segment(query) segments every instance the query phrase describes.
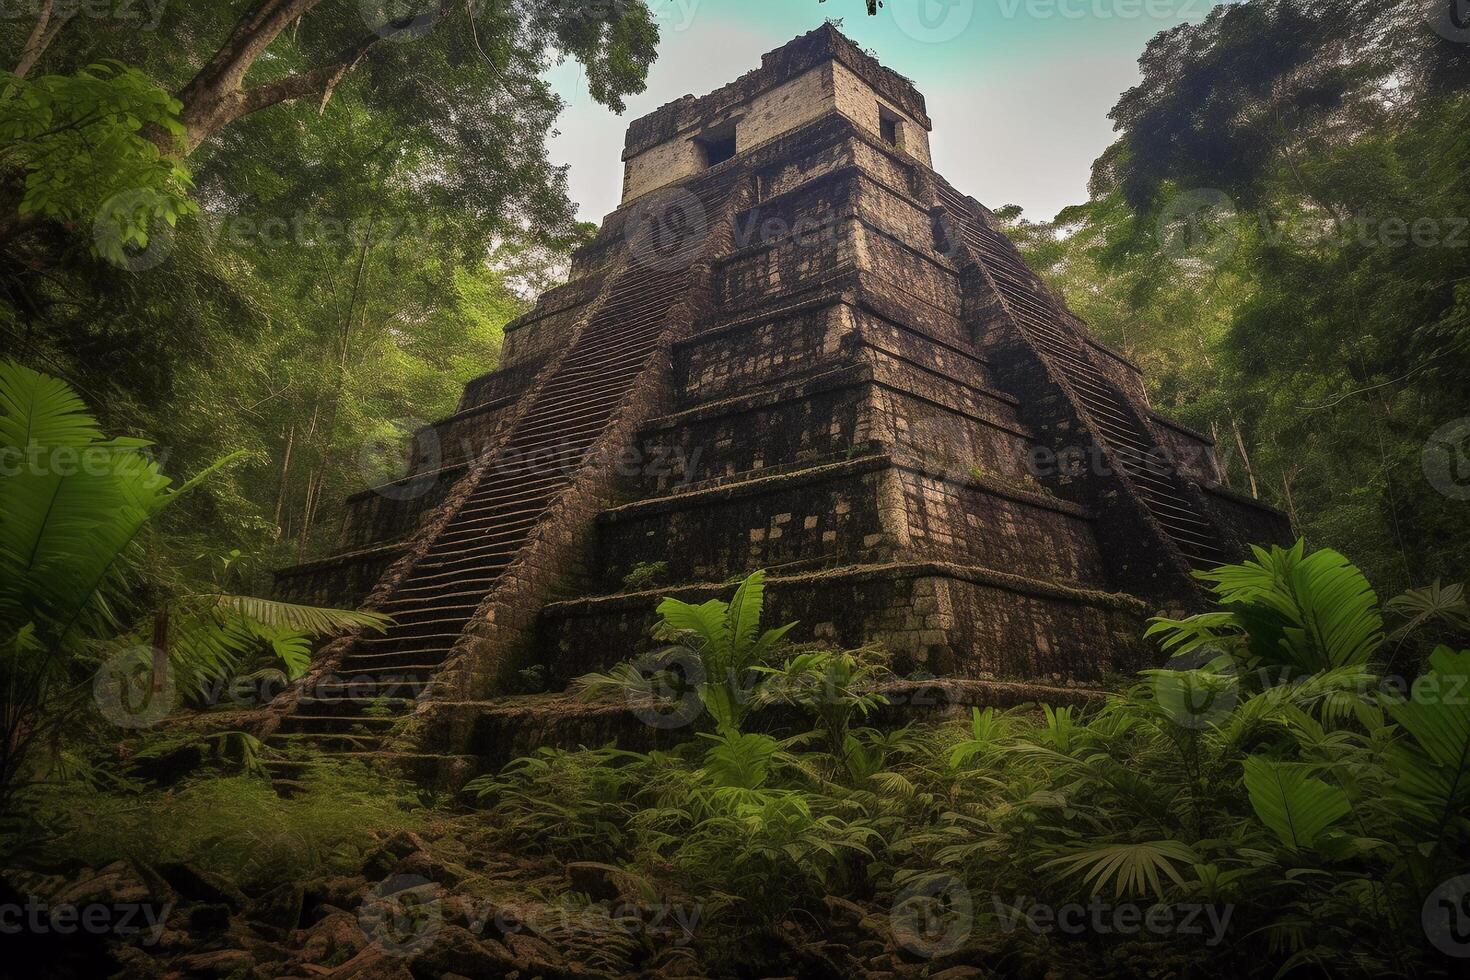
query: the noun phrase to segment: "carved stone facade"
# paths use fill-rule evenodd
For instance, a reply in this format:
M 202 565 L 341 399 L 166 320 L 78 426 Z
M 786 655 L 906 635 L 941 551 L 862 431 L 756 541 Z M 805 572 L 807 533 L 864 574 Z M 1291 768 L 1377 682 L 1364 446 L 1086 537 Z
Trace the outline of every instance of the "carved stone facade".
M 317 738 L 356 752 L 411 747 L 428 759 L 462 754 L 511 716 L 517 672 L 539 666 L 552 687 L 645 650 L 657 598 L 728 596 L 735 578 L 764 567 L 772 620 L 800 619 L 799 636 L 845 645 L 883 644 L 898 670 L 961 679 L 1084 687 L 1150 662 L 1138 638 L 1146 615 L 1199 602 L 1190 569 L 1239 557 L 1246 543 L 1283 540 L 1290 532 L 1281 514 L 1220 487 L 1209 440 L 1152 413 L 1136 365 L 1099 342 L 1028 269 L 985 209 L 930 169 L 923 96 L 828 26 L 767 55 L 761 68 L 704 99 L 687 97 L 631 124 L 626 153 L 626 200 L 573 262 L 572 278 L 508 328 L 502 368 L 469 384 L 455 414 L 421 432 L 410 477 L 353 497 L 339 556 L 280 573 L 281 591 L 296 598 L 365 605 L 395 615 L 387 637 L 345 637 L 321 651 L 310 682 L 273 706 L 277 737 Z M 665 576 L 656 590 L 624 587 L 630 573 L 656 567 Z M 363 716 L 364 704 L 395 708 Z

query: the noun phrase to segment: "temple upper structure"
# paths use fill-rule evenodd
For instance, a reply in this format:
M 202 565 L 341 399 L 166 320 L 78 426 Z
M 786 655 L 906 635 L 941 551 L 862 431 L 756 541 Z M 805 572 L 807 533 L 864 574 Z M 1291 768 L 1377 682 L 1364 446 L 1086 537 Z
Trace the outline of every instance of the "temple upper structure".
M 761 67 L 705 97 L 685 96 L 634 122 L 628 130 L 624 151 L 623 203 L 688 178 L 823 117 L 836 114 L 926 166 L 931 164 L 928 135 L 932 128 L 923 97 L 906 78 L 882 66 L 834 28 L 825 27 L 764 56 Z

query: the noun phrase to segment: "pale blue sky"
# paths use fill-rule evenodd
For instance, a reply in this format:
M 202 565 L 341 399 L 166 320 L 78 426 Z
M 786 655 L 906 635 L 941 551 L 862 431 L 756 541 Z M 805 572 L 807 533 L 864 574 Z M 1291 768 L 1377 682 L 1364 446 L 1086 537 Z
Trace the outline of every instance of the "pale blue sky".
M 931 136 L 936 170 L 987 205 L 1020 204 L 1032 218 L 1049 218 L 1063 207 L 1084 200 L 1091 163 L 1114 138 L 1107 114 L 1120 94 L 1138 80 L 1136 62 L 1150 37 L 1177 24 L 1202 20 L 1217 0 L 889 0 L 876 17 L 868 17 L 861 0 L 647 0 L 662 24 L 660 51 L 645 93 L 629 100 L 628 111 L 620 118 L 589 99 L 580 65 L 570 64 L 553 69 L 550 78 L 567 105 L 550 145 L 553 160 L 570 165 L 571 194 L 585 220 L 599 221 L 619 203 L 622 168 L 620 154 L 627 122 L 681 96 L 709 92 L 757 66 L 762 54 L 834 17 L 843 19 L 842 30 L 891 68 L 912 79 L 926 97 L 935 128 Z

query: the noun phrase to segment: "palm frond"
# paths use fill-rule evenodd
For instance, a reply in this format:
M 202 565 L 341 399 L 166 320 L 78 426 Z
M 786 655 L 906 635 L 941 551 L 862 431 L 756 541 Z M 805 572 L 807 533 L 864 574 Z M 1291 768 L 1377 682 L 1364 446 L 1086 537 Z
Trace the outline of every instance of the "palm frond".
M 1470 800 L 1470 696 L 1470 650 L 1457 652 L 1441 646 L 1430 657 L 1430 670 L 1416 685 L 1414 693 L 1406 699 L 1388 704 L 1389 715 L 1412 737 L 1412 744 L 1398 746 L 1393 756 L 1399 775 L 1397 786 L 1405 800 L 1433 827 L 1437 842 L 1453 814 Z
M 1064 875 L 1083 874 L 1083 883 L 1092 885 L 1094 895 L 1099 893 L 1111 882 L 1114 887 L 1114 897 L 1151 895 L 1164 898 L 1161 873 L 1183 888 L 1185 882 L 1175 863 L 1195 864 L 1200 861 L 1199 855 L 1189 846 L 1175 840 L 1158 840 L 1148 842 L 1107 845 L 1075 852 L 1041 863 L 1040 868 L 1060 868 Z
M 1470 604 L 1466 600 L 1463 585 L 1457 583 L 1446 586 L 1437 581 L 1427 587 L 1409 590 L 1385 602 L 1385 608 L 1408 619 L 1392 634 L 1395 639 L 1411 634 L 1429 622 L 1439 622 L 1459 631 L 1470 631 Z
M 236 613 L 266 627 L 290 630 L 316 637 L 328 636 L 358 628 L 382 632 L 393 622 L 389 616 L 365 610 L 348 610 L 295 604 L 257 597 L 226 594 L 210 594 L 196 597 L 211 607 Z
M 63 380 L 38 372 L 10 360 L 0 361 L 0 448 L 23 451 L 33 446 L 46 448 L 87 446 L 102 439 L 101 429 L 80 398 Z

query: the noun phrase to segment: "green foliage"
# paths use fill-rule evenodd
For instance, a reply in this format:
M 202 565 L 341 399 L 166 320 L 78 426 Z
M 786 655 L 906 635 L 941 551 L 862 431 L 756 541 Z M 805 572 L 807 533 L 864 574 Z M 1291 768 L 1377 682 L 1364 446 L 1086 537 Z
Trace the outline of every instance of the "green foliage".
M 187 199 L 193 185 L 187 170 L 175 160 L 165 157 L 148 133 L 150 129 L 178 139 L 184 132 L 177 115 L 183 106 L 142 72 L 114 60 L 84 67 L 69 75 L 50 75 L 34 79 L 0 76 L 0 142 L 6 145 L 7 164 L 23 174 L 24 192 L 17 209 L 21 216 L 33 215 L 83 226 L 103 258 L 120 263 L 127 262 L 129 247 L 147 248 L 150 225 L 159 220 L 173 228 L 180 218 L 198 212 L 197 204 Z
M 271 570 L 337 548 L 345 497 L 400 475 L 415 431 L 453 411 L 464 382 L 496 368 L 503 324 L 523 312 L 529 295 L 565 279 L 567 252 L 589 236 L 567 197 L 566 175 L 545 153 L 561 103 L 544 76 L 550 64 L 565 57 L 583 64 L 593 96 L 614 107 L 642 88 L 658 35 L 644 3 L 588 5 L 564 0 L 534 5 L 445 4 L 443 22 L 422 36 L 381 41 L 324 92 L 250 112 L 170 161 L 177 115 L 193 127 L 201 112 L 186 86 L 241 24 L 242 5 L 156 5 L 157 30 L 139 30 L 125 19 L 70 15 L 57 4 L 43 55 L 26 79 L 6 83 L 16 95 L 0 112 L 36 133 L 36 100 L 56 112 L 93 105 L 104 110 L 81 136 L 69 130 L 6 146 L 6 163 L 29 153 L 41 173 L 65 175 L 65 188 L 46 185 L 69 225 L 18 212 L 25 171 L 9 166 L 0 224 L 5 286 L 0 291 L 0 338 L 26 364 L 64 377 L 86 395 L 110 432 L 147 435 L 168 451 L 171 470 L 191 473 L 234 449 L 249 454 L 171 510 L 166 562 L 191 586 L 199 556 L 237 547 L 252 558 L 243 590 L 264 591 Z M 372 5 L 317 2 L 271 42 L 243 80 L 247 92 L 309 72 L 374 34 L 363 25 Z M 33 15 L 0 19 L 0 42 L 18 52 L 37 21 Z M 102 147 L 104 131 L 128 154 L 67 153 L 63 141 L 84 138 Z M 169 180 L 186 166 L 195 185 Z M 146 240 L 147 262 L 128 262 Z
M 1263 823 L 1274 832 L 1284 846 L 1293 852 L 1314 846 L 1325 831 L 1348 814 L 1352 806 L 1342 790 L 1311 776 L 1311 767 L 1301 764 L 1276 762 L 1260 756 L 1250 756 L 1244 762 L 1244 783 L 1254 810 Z
M 298 605 L 256 597 L 222 594 L 180 596 L 169 605 L 167 613 L 170 634 L 169 653 L 186 689 L 197 694 L 207 694 L 212 683 L 219 684 L 237 676 L 253 654 L 263 648 L 284 667 L 284 679 L 295 680 L 308 669 L 314 641 L 353 629 L 384 630 L 390 619 L 375 613 Z
M 655 562 L 639 562 L 623 577 L 622 584 L 624 588 L 630 591 L 640 591 L 654 587 L 665 582 L 669 571 L 669 565 L 665 560 Z
M 492 805 L 506 835 L 519 845 L 534 850 L 552 850 L 581 858 L 606 858 L 615 855 L 624 841 L 625 827 L 633 812 L 629 799 L 643 779 L 650 757 L 611 748 L 573 751 L 544 747 L 531 756 L 510 762 L 498 775 L 479 777 L 465 785 L 464 792 Z
M 847 724 L 874 706 L 883 676 L 864 655 L 802 650 L 763 670 L 745 732 L 729 726 L 665 752 L 546 751 L 479 782 L 489 821 L 532 850 L 602 859 L 708 899 L 740 973 L 745 937 L 833 893 L 873 895 L 883 904 L 928 883 L 959 880 L 971 893 L 974 932 L 953 961 L 1051 963 L 1063 950 L 1006 928 L 989 910 L 1096 901 L 1211 905 L 1229 929 L 1208 949 L 1186 935 L 1153 935 L 1131 950 L 1130 971 L 1199 959 L 1212 972 L 1266 977 L 1308 965 L 1330 976 L 1432 973 L 1434 961 L 1419 920 L 1426 894 L 1470 865 L 1470 653 L 1441 648 L 1406 696 L 1373 672 L 1384 660 L 1382 621 L 1360 571 L 1335 553 L 1298 548 L 1258 552 L 1253 561 L 1210 571 L 1219 609 L 1153 630 L 1172 645 L 1221 646 L 1221 655 L 1188 670 L 1145 670 L 1135 685 L 1098 705 L 973 709 L 967 723 L 879 732 Z M 727 611 L 674 606 L 676 621 L 702 636 L 722 636 Z M 1067 945 L 1096 974 L 1120 948 L 1110 936 Z M 795 705 L 813 713 L 819 732 L 785 733 L 766 709 Z M 1249 679 L 1240 673 L 1246 663 L 1268 668 Z
M 116 606 L 127 590 L 129 567 L 137 563 L 140 532 L 180 494 L 145 453 L 148 443 L 134 439 L 105 440 L 81 401 L 64 382 L 8 361 L 0 363 L 0 449 L 8 471 L 0 486 L 0 633 L 8 637 L 29 623 L 49 649 L 67 648 L 84 635 L 106 635 L 120 626 Z
M 1417 682 L 1407 699 L 1390 702 L 1386 707 L 1393 720 L 1412 737 L 1412 742 L 1396 744 L 1392 757 L 1402 803 L 1421 826 L 1432 830 L 1434 847 L 1438 850 L 1447 834 L 1463 833 L 1470 825 L 1465 816 L 1470 802 L 1470 696 L 1470 651 L 1454 652 L 1442 646 L 1432 655 L 1429 672 Z
M 796 623 L 760 632 L 760 624 L 764 603 L 764 572 L 757 570 L 742 581 L 730 602 L 714 599 L 695 605 L 667 597 L 656 607 L 660 620 L 655 629 L 656 638 L 685 646 L 699 662 L 698 695 L 717 727 L 738 729 L 750 707 L 749 678 L 760 667 L 780 652 L 785 637 Z M 585 697 L 596 698 L 612 693 L 643 699 L 652 696 L 652 681 L 634 664 L 620 664 L 607 673 L 593 673 L 577 678 L 574 685 Z
M 1385 609 L 1408 619 L 1393 634 L 1394 638 L 1409 636 L 1429 623 L 1436 623 L 1461 633 L 1470 633 L 1470 604 L 1466 601 L 1463 584 L 1446 585 L 1436 582 L 1427 587 L 1408 590 L 1385 603 Z
M 1159 33 L 1140 60 L 1140 80 L 1113 109 L 1121 138 L 1095 163 L 1090 200 L 1040 224 L 1008 219 L 1027 256 L 1103 340 L 1139 362 L 1158 410 L 1215 438 L 1228 484 L 1284 509 L 1309 542 L 1351 554 L 1385 595 L 1427 580 L 1465 581 L 1470 535 L 1458 505 L 1425 478 L 1425 451 L 1432 434 L 1464 412 L 1470 342 L 1464 216 L 1470 213 L 1470 189 L 1461 178 L 1470 130 L 1470 49 L 1430 30 L 1422 0 L 1354 0 L 1325 6 L 1293 0 L 1247 0 L 1216 6 L 1204 20 Z
M 657 608 L 662 638 L 687 643 L 700 659 L 706 678 L 700 687 L 700 697 L 718 726 L 738 728 L 748 708 L 745 683 L 747 674 L 777 652 L 786 634 L 797 624 L 793 623 L 761 632 L 759 628 L 764 604 L 764 571 L 755 571 L 740 584 L 730 603 L 712 599 L 696 607 L 671 598 L 663 600 Z
M 33 797 L 31 817 L 41 839 L 30 839 L 24 860 L 41 868 L 76 860 L 97 868 L 120 859 L 147 865 L 168 861 L 186 861 L 230 879 L 252 894 L 323 873 L 356 873 L 377 832 L 423 827 L 410 787 L 385 778 L 365 766 L 337 764 L 324 759 L 301 775 L 301 789 L 288 800 L 278 795 L 268 781 L 250 775 L 199 779 L 166 793 L 99 793 L 77 782 L 48 788 Z
M 1327 548 L 1306 555 L 1303 540 L 1289 549 L 1252 547 L 1257 560 L 1195 574 L 1211 585 L 1225 611 L 1201 614 L 1185 620 L 1154 619 L 1145 635 L 1161 637 L 1162 648 L 1178 655 L 1205 649 L 1228 650 L 1244 668 L 1291 668 L 1310 673 L 1367 664 L 1385 638 L 1377 597 L 1360 571 L 1337 552 Z
M 767 676 L 755 693 L 755 702 L 760 705 L 786 704 L 800 707 L 812 715 L 832 757 L 843 762 L 853 777 L 866 768 L 867 757 L 862 745 L 851 733 L 852 722 L 889 703 L 888 698 L 873 688 L 888 676 L 877 651 L 840 651 L 816 649 L 802 652 L 790 658 L 779 668 L 755 667 Z
M 1040 869 L 1057 868 L 1066 874 L 1084 873 L 1083 882 L 1092 886 L 1095 894 L 1104 891 L 1110 882 L 1114 884 L 1113 894 L 1115 898 L 1127 895 L 1150 895 L 1163 898 L 1166 892 L 1161 883 L 1161 873 L 1179 887 L 1187 884 L 1175 864 L 1182 862 L 1197 863 L 1200 858 L 1191 848 L 1170 839 L 1150 842 L 1119 844 L 1087 849 L 1041 863 Z
M 353 627 L 381 628 L 387 620 L 378 615 L 308 607 L 230 594 L 159 596 L 167 584 L 148 574 L 146 535 L 161 513 L 210 471 L 177 488 L 148 454 L 149 443 L 136 439 L 106 439 L 80 399 L 64 382 L 7 360 L 0 363 L 0 457 L 6 470 L 0 482 L 0 680 L 4 681 L 3 747 L 0 752 L 0 806 L 19 778 L 32 742 L 78 720 L 78 702 L 90 690 L 87 680 L 102 658 L 129 658 L 150 676 L 155 687 L 169 666 L 188 691 L 200 694 L 210 681 L 226 681 L 238 673 L 248 655 L 263 646 L 295 677 L 306 668 L 311 639 Z

